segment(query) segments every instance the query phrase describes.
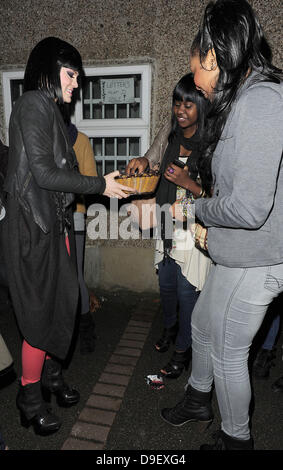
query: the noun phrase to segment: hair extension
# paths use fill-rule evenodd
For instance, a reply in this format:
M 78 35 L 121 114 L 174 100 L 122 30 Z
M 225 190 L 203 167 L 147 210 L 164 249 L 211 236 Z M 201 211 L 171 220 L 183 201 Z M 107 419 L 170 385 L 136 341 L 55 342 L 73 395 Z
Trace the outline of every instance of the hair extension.
M 239 88 L 244 82 L 249 71 L 253 70 L 259 72 L 254 80 L 269 81 L 279 83 L 282 78 L 282 71 L 271 64 L 271 51 L 265 38 L 258 19 L 249 3 L 245 0 L 218 0 L 207 5 L 201 26 L 193 42 L 191 49 L 191 56 L 198 54 L 202 65 L 209 51 L 214 50 L 219 70 L 219 75 L 213 98 L 206 122 L 205 131 L 206 149 L 200 162 L 200 171 L 203 182 L 207 189 L 212 183 L 210 167 L 212 155 L 220 138 L 232 105 L 237 95 Z

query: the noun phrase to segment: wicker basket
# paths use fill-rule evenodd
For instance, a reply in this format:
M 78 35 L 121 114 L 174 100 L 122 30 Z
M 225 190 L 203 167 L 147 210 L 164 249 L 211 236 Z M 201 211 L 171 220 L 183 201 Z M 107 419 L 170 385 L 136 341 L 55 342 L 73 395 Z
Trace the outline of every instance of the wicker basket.
M 145 173 L 141 175 L 120 175 L 115 178 L 117 182 L 125 186 L 129 186 L 135 190 L 137 194 L 149 194 L 154 192 L 160 177 L 160 174 L 156 172 L 150 173 Z

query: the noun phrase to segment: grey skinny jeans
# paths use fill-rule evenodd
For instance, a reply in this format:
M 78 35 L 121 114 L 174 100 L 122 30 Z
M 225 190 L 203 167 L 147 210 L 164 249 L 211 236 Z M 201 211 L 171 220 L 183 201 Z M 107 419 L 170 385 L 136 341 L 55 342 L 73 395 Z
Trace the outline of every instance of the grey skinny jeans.
M 192 371 L 188 382 L 194 388 L 200 391 L 207 392 L 211 390 L 214 381 L 217 399 L 222 421 L 221 428 L 227 434 L 235 438 L 245 440 L 250 438 L 249 419 L 249 408 L 251 397 L 251 391 L 248 367 L 248 357 L 251 344 L 263 320 L 269 305 L 278 294 L 283 291 L 283 264 L 270 266 L 250 268 L 231 268 L 218 265 L 213 265 L 192 314 Z

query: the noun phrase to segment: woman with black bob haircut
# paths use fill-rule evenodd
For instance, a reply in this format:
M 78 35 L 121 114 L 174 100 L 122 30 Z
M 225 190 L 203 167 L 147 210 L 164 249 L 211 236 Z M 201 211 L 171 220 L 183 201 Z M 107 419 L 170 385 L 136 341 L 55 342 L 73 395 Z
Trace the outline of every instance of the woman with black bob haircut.
M 157 236 L 154 265 L 158 272 L 161 303 L 163 314 L 163 330 L 162 334 L 154 346 L 156 351 L 164 354 L 174 342 L 174 350 L 171 358 L 168 363 L 161 368 L 161 374 L 165 377 L 171 379 L 177 379 L 189 364 L 191 356 L 191 315 L 194 307 L 204 283 L 211 264 L 210 258 L 195 247 L 189 227 L 182 227 L 178 220 L 177 209 L 183 197 L 191 201 L 204 195 L 198 177 L 198 162 L 201 155 L 202 140 L 200 136 L 203 132 L 205 114 L 207 113 L 208 102 L 196 89 L 192 74 L 190 73 L 182 77 L 175 86 L 172 95 L 172 111 L 171 118 L 160 130 L 147 153 L 141 158 L 131 160 L 127 168 L 128 172 L 135 170 L 142 171 L 149 165 L 152 169 L 159 164 L 161 175 L 159 185 L 156 192 L 157 209 L 161 211 L 161 233 Z M 174 228 L 170 234 L 170 221 Z
M 192 74 L 190 73 L 183 76 L 178 82 L 175 87 L 173 91 L 172 100 L 172 112 L 171 129 L 170 133 L 168 137 L 169 142 L 172 142 L 178 132 L 179 126 L 177 117 L 174 111 L 174 106 L 176 102 L 191 102 L 195 104 L 198 111 L 198 122 L 197 124 L 198 134 L 202 136 L 204 133 L 204 126 L 206 115 L 208 111 L 208 105 L 207 101 L 203 99 L 203 96 L 195 87 Z M 200 142 L 201 145 L 201 139 Z
M 56 101 L 60 105 L 64 105 L 64 101 L 62 91 L 60 77 L 60 72 L 62 67 L 69 68 L 81 75 L 83 73 L 83 69 L 81 57 L 78 51 L 70 44 L 55 37 L 48 37 L 39 42 L 34 48 L 30 54 L 25 71 L 24 80 L 24 92 L 35 90 L 41 90 L 50 98 Z
M 202 184 L 213 193 L 211 198 L 194 200 L 195 214 L 208 229 L 207 245 L 213 263 L 192 315 L 192 369 L 184 397 L 175 407 L 162 409 L 161 416 L 165 421 L 175 426 L 194 421 L 206 428 L 212 421 L 211 390 L 214 382 L 221 418 L 221 428 L 213 445 L 202 445 L 201 450 L 251 450 L 254 446 L 249 425 L 249 409 L 251 394 L 248 366 L 249 351 L 254 337 L 261 325 L 269 305 L 283 291 L 283 216 L 282 212 L 283 192 L 282 152 L 283 144 L 283 91 L 281 71 L 271 64 L 269 51 L 259 22 L 247 0 L 218 0 L 207 5 L 202 23 L 191 49 L 190 64 L 196 86 L 211 103 L 204 134 L 206 148 L 200 160 Z
M 66 384 L 62 375 L 62 361 L 66 358 L 72 338 L 79 293 L 75 254 L 75 246 L 73 230 L 73 209 L 74 193 L 85 194 L 101 194 L 111 197 L 125 198 L 124 187 L 113 180 L 119 172 L 114 172 L 104 177 L 87 177 L 79 173 L 76 159 L 63 118 L 64 106 L 71 102 L 73 93 L 78 86 L 78 78 L 83 69 L 80 55 L 74 47 L 58 38 L 50 37 L 39 42 L 32 51 L 28 60 L 24 80 L 24 93 L 17 101 L 12 111 L 9 128 L 9 157 L 7 174 L 4 185 L 7 196 L 7 214 L 4 220 L 3 233 L 3 243 L 10 291 L 17 320 L 23 338 L 22 353 L 22 373 L 17 401 L 21 414 L 23 425 L 33 425 L 36 433 L 47 434 L 57 431 L 62 423 L 46 405 L 42 393 L 49 401 L 50 393 L 55 393 L 59 406 L 74 406 L 79 400 L 79 393 Z

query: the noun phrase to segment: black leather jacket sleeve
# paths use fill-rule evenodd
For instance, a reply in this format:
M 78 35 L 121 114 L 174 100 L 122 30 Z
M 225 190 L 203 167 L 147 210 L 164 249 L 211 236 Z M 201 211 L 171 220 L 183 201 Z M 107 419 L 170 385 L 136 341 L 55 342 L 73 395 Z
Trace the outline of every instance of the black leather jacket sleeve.
M 18 200 L 20 205 L 31 214 L 35 221 L 46 234 L 58 219 L 64 220 L 65 209 L 71 206 L 74 199 L 74 193 L 83 194 L 103 194 L 106 186 L 105 178 L 84 176 L 78 172 L 78 166 L 75 154 L 70 142 L 66 127 L 59 109 L 55 102 L 40 91 L 31 91 L 23 94 L 16 103 L 11 114 L 9 130 L 9 152 L 7 173 L 4 184 L 4 190 L 12 197 Z
M 39 94 L 30 93 L 22 104 L 18 109 L 17 122 L 20 127 L 22 139 L 30 170 L 39 187 L 52 191 L 65 192 L 84 194 L 103 193 L 105 189 L 105 182 L 104 178 L 98 177 L 91 177 L 80 175 L 77 171 L 73 171 L 77 163 L 72 150 L 69 145 L 68 137 L 66 133 L 64 124 L 56 104 Z

